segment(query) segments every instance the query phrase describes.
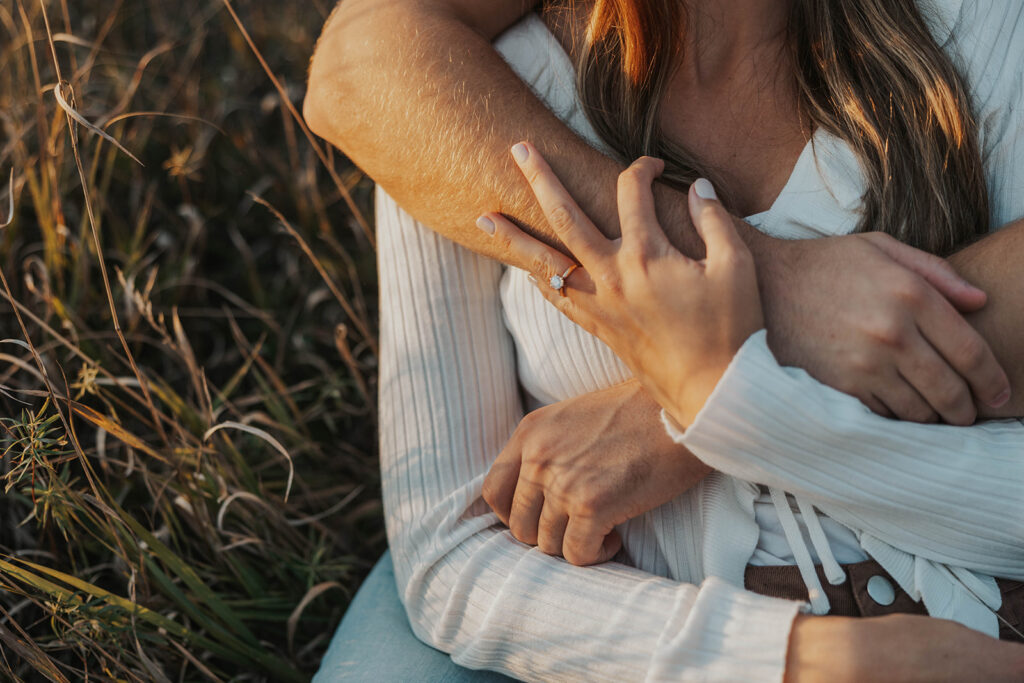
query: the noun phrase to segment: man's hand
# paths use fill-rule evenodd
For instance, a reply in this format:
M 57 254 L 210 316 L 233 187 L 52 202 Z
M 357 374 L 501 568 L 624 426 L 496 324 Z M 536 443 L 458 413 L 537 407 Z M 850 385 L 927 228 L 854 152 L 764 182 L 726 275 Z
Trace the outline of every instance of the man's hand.
M 584 395 L 545 407 L 526 415 L 492 467 L 484 483 L 484 498 L 518 540 L 581 566 L 610 560 L 622 545 L 613 527 L 671 500 L 712 471 L 668 437 L 659 418 L 660 408 L 634 380 L 602 391 Z
M 957 425 L 972 424 L 977 416 L 976 402 L 993 408 L 1010 400 L 1010 382 L 986 341 L 961 315 L 984 307 L 986 295 L 963 280 L 946 261 L 907 246 L 881 233 L 869 233 L 822 239 L 790 241 L 773 240 L 769 254 L 762 250 L 758 265 L 770 345 L 781 364 L 801 367 L 821 382 L 857 397 L 878 414 L 919 422 L 943 421 Z

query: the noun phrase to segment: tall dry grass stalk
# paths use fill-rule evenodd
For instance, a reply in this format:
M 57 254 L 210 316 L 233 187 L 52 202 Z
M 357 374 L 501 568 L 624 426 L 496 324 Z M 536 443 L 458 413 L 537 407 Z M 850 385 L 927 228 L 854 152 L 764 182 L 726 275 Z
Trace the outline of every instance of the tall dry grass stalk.
M 65 681 L 304 680 L 315 667 L 354 587 L 383 546 L 375 461 L 375 267 L 367 208 L 370 186 L 357 170 L 309 135 L 295 108 L 312 42 L 330 8 L 327 0 L 285 9 L 269 0 L 110 0 L 5 0 L 0 3 L 0 411 L 0 679 Z

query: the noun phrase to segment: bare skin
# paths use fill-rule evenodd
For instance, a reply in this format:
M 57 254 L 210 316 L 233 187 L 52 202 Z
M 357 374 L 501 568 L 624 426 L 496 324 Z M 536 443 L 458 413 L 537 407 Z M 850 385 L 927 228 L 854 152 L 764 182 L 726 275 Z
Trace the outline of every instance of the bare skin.
M 510 262 L 510 254 L 471 226 L 480 213 L 496 209 L 551 245 L 558 242 L 505 153 L 512 141 L 525 138 L 541 141 L 543 153 L 579 204 L 606 236 L 619 234 L 614 187 L 622 166 L 590 148 L 542 105 L 494 52 L 489 40 L 535 5 L 521 0 L 346 0 L 328 23 L 313 61 L 305 113 L 314 130 L 341 148 L 414 216 L 454 240 L 486 255 Z M 808 243 L 771 240 L 738 219 L 735 226 L 755 256 L 774 350 L 788 363 L 807 368 L 817 379 L 856 396 L 881 414 L 926 421 L 940 417 L 953 424 L 968 424 L 976 418 L 976 404 L 998 404 L 1006 399 L 1009 382 L 988 348 L 958 313 L 983 307 L 984 293 L 968 285 L 942 261 L 921 262 L 920 253 L 898 243 L 859 236 Z M 791 161 L 807 131 L 786 129 L 786 108 L 766 108 L 777 122 L 748 156 L 727 155 L 724 143 L 702 151 L 724 153 L 716 162 L 751 189 L 737 205 L 760 209 L 777 189 L 779 169 Z M 686 100 L 699 87 L 710 105 L 676 132 L 714 130 L 726 83 L 743 83 L 757 54 L 771 54 L 762 36 L 752 30 L 731 36 L 757 40 L 744 59 L 729 59 L 729 45 L 710 47 L 701 70 L 680 76 L 677 92 Z M 685 195 L 659 185 L 655 191 L 657 208 L 672 243 L 687 255 L 700 258 L 703 247 L 687 217 Z M 752 26 L 746 5 L 724 3 L 733 14 L 708 17 L 709 26 Z M 937 383 L 908 378 L 902 367 L 937 368 L 944 379 Z M 544 263 L 513 261 L 514 265 L 539 273 Z M 769 101 L 783 101 L 789 93 L 764 93 Z M 732 114 L 753 109 L 749 102 L 729 108 Z M 741 169 L 764 177 L 756 185 Z M 844 285 L 853 280 L 862 284 L 855 292 Z

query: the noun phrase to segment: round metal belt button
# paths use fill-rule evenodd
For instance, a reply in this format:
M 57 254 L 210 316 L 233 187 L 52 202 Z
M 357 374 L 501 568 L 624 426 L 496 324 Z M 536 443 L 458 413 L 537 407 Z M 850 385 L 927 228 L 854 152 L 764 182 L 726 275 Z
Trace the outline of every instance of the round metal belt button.
M 891 605 L 895 599 L 895 590 L 891 582 L 881 575 L 875 575 L 870 578 L 867 583 L 867 591 L 869 596 L 878 604 L 884 606 Z

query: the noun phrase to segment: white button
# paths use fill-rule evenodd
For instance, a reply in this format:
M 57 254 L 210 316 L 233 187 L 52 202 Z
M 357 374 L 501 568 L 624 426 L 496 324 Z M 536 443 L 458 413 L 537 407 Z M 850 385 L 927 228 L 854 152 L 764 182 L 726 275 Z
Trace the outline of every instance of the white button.
M 895 591 L 891 582 L 881 575 L 875 575 L 870 578 L 867 583 L 867 591 L 870 597 L 878 604 L 884 606 L 891 605 L 895 599 Z

